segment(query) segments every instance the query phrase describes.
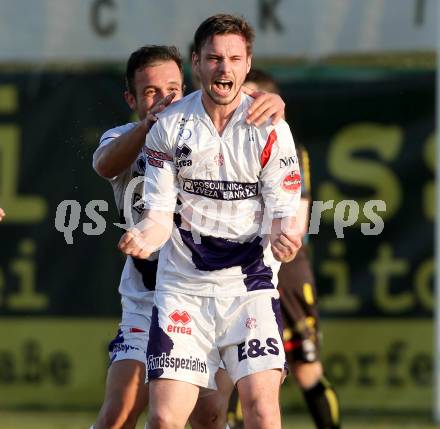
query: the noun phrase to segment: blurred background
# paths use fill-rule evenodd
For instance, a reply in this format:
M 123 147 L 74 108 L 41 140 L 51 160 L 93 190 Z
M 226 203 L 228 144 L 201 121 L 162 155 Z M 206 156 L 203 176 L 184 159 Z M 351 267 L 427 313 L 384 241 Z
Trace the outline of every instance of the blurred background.
M 318 233 L 311 236 L 314 270 L 317 280 L 323 334 L 322 359 L 328 375 L 338 392 L 346 427 L 434 427 L 435 404 L 434 341 L 434 221 L 436 214 L 434 174 L 436 165 L 435 134 L 437 23 L 440 17 L 436 0 L 224 0 L 220 2 L 188 0 L 0 0 L 0 205 L 8 214 L 0 225 L 0 428 L 89 428 L 102 401 L 107 363 L 107 343 L 114 335 L 120 316 L 118 286 L 123 260 L 115 247 L 122 231 L 112 224 L 119 221 L 110 186 L 92 170 L 92 155 L 103 131 L 133 119 L 123 98 L 125 63 L 130 53 L 143 44 L 175 44 L 187 59 L 194 31 L 204 18 L 219 12 L 241 14 L 256 28 L 254 65 L 275 76 L 287 106 L 287 118 L 296 141 L 304 144 L 310 153 L 313 201 L 334 201 L 333 208 L 324 212 Z M 371 223 L 364 207 L 368 200 L 385 200 L 384 229 L 379 235 L 365 236 L 360 224 Z M 294 416 L 305 414 L 304 402 L 292 381 L 282 387 L 282 404 L 288 422 L 299 422 Z M 358 221 L 351 221 L 348 207 L 342 222 L 335 214 L 335 206 L 342 200 L 355 200 L 359 209 Z M 307 415 L 301 424 L 287 427 L 313 428 Z M 186 70 L 187 92 L 191 91 L 189 61 Z M 75 201 L 67 211 L 64 200 Z M 57 207 L 63 221 L 56 222 Z M 73 230 L 71 238 L 61 231 Z

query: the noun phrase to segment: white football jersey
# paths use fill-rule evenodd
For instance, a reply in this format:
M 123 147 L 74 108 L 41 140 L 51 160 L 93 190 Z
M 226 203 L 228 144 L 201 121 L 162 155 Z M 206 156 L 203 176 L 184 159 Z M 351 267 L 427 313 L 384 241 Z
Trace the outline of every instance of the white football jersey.
M 151 306 L 151 296 L 155 287 L 157 264 L 157 254 L 148 260 L 143 260 L 127 257 L 121 277 L 119 288 L 121 296 L 121 300 L 124 312 L 143 314 L 145 311 L 145 304 Z M 143 191 L 144 187 L 143 182 L 147 159 L 144 148 L 139 154 L 131 166 L 119 175 L 109 180 L 112 186 L 121 224 L 125 222 L 130 215 L 133 223 L 138 223 L 144 210 L 143 203 Z M 124 125 L 113 128 L 105 132 L 101 137 L 98 149 L 108 144 L 116 138 L 134 128 L 137 123 L 129 123 Z M 128 205 L 131 209 L 129 213 L 124 213 L 124 199 L 126 195 L 129 198 Z M 93 159 L 93 166 L 96 171 L 96 150 Z M 121 228 L 121 236 L 124 231 Z
M 145 205 L 148 209 L 174 211 L 177 202 L 175 221 L 171 237 L 160 252 L 156 289 L 177 291 L 202 296 L 238 296 L 253 292 L 276 288 L 279 263 L 274 260 L 267 235 L 270 231 L 271 222 L 267 217 L 279 218 L 295 215 L 300 201 L 301 180 L 294 142 L 289 127 L 284 120 L 275 126 L 268 123 L 258 128 L 245 122 L 251 98 L 242 94 L 240 104 L 220 136 L 202 104 L 201 92 L 197 91 L 170 106 L 160 115 L 159 119 L 146 138 L 146 149 L 147 155 Z

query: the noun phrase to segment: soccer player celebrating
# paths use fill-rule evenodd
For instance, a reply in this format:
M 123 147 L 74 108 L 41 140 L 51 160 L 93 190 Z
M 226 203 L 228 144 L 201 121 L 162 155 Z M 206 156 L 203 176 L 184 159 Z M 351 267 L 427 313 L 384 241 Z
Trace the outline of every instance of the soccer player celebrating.
M 251 100 L 240 90 L 251 65 L 253 30 L 242 18 L 229 15 L 216 15 L 205 20 L 195 33 L 193 63 L 202 83 L 202 89 L 169 106 L 160 116 L 146 138 L 147 156 L 145 210 L 142 224 L 123 235 L 118 246 L 123 252 L 137 258 L 147 258 L 161 246 L 147 357 L 150 400 L 149 428 L 183 428 L 197 400 L 200 390 L 215 388 L 215 376 L 221 360 L 240 393 L 246 427 L 265 429 L 282 428 L 278 397 L 285 361 L 281 335 L 281 318 L 276 280 L 279 263 L 292 261 L 302 243 L 293 225 L 300 198 L 301 182 L 293 138 L 284 120 L 275 126 L 267 122 L 257 128 L 245 121 Z M 280 166 L 280 159 L 293 159 L 290 165 Z M 173 223 L 173 214 L 178 200 L 180 209 Z
M 138 181 L 132 190 L 129 212 L 124 212 L 124 199 L 131 180 L 144 175 L 147 158 L 147 154 L 144 147 L 146 134 L 155 120 L 155 114 L 161 111 L 173 101 L 180 99 L 183 94 L 183 82 L 182 61 L 177 48 L 165 46 L 144 46 L 133 52 L 127 63 L 126 74 L 127 89 L 124 95 L 127 104 L 139 116 L 140 122 L 126 124 L 109 130 L 101 137 L 99 146 L 93 157 L 93 165 L 98 174 L 109 180 L 114 192 L 116 202 L 122 221 L 130 216 L 133 222 L 139 222 L 144 207 L 135 204 L 142 200 L 143 185 Z M 146 260 L 128 257 L 125 264 L 119 287 L 122 305 L 122 317 L 118 333 L 109 346 L 110 364 L 108 372 L 104 401 L 95 424 L 95 429 L 112 428 L 134 429 L 140 413 L 145 409 L 148 397 L 145 381 L 145 359 L 156 278 L 157 254 Z M 252 114 L 247 118 L 250 122 L 263 120 L 272 115 L 275 123 L 283 116 L 284 104 L 278 95 L 265 94 L 254 101 Z M 201 399 L 192 422 L 193 428 L 224 428 L 219 417 L 216 421 L 211 416 L 216 413 L 215 405 L 221 406 L 217 397 L 212 396 Z M 209 407 L 203 405 L 209 400 L 211 401 Z M 221 410 L 216 414 L 221 415 L 227 414 Z M 229 390 L 222 395 L 227 398 Z

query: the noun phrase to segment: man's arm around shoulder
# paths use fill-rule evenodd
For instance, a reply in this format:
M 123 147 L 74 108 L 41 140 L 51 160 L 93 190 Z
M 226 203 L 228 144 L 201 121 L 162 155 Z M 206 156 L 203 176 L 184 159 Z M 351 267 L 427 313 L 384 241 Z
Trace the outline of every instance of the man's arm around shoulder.
M 148 128 L 144 121 L 141 121 L 129 131 L 115 138 L 109 143 L 98 148 L 94 155 L 94 166 L 97 173 L 101 176 L 109 179 L 119 175 L 128 168 L 135 161 L 145 142 L 145 138 L 148 131 Z

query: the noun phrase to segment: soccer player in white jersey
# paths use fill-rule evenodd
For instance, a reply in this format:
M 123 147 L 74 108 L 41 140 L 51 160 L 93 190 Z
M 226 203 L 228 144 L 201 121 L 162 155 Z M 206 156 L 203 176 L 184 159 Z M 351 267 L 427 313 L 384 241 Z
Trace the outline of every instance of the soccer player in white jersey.
M 132 191 L 132 213 L 124 213 L 124 197 L 130 182 L 134 178 L 144 175 L 147 159 L 144 149 L 145 137 L 152 123 L 156 119 L 152 115 L 166 107 L 171 101 L 181 99 L 183 92 L 183 77 L 181 57 L 176 48 L 164 46 L 144 46 L 135 51 L 130 57 L 127 63 L 126 77 L 127 89 L 124 95 L 128 105 L 138 115 L 140 122 L 130 123 L 111 129 L 104 133 L 100 140 L 100 144 L 93 157 L 93 165 L 98 174 L 108 179 L 113 189 L 117 206 L 122 219 L 131 215 L 133 222 L 137 222 L 143 210 L 142 206 L 133 206 L 142 198 L 143 186 L 139 182 Z M 95 424 L 95 429 L 110 428 L 134 428 L 141 412 L 145 409 L 147 402 L 147 388 L 145 384 L 145 358 L 152 307 L 157 262 L 154 256 L 149 261 L 128 257 L 122 274 L 119 289 L 122 300 L 122 318 L 118 333 L 109 346 L 110 361 L 104 401 Z M 249 121 L 263 121 L 272 115 L 275 123 L 282 116 L 284 104 L 279 96 L 270 94 L 262 94 L 255 101 Z M 213 401 L 217 399 L 213 396 L 202 400 L 192 421 L 194 428 L 202 427 L 207 428 L 221 427 L 221 418 L 210 424 L 217 410 Z M 225 415 L 223 409 L 217 414 Z M 221 405 L 225 407 L 227 397 Z M 208 401 L 210 406 L 205 406 Z
M 275 127 L 268 122 L 259 127 L 247 124 L 245 119 L 250 100 L 240 90 L 251 64 L 253 29 L 241 18 L 230 15 L 216 15 L 204 21 L 195 33 L 193 65 L 202 82 L 202 89 L 169 106 L 159 117 L 146 139 L 146 149 L 149 159 L 146 170 L 145 215 L 141 225 L 124 234 L 118 246 L 125 254 L 146 259 L 156 249 L 161 247 L 147 358 L 150 399 L 149 428 L 183 428 L 197 400 L 200 389 L 215 389 L 214 377 L 222 360 L 240 395 L 246 428 L 281 429 L 278 395 L 285 362 L 281 336 L 279 297 L 276 287 L 276 276 L 280 262 L 292 261 L 301 244 L 299 234 L 291 227 L 299 204 L 301 180 L 293 139 L 287 124 L 283 120 Z M 173 226 L 173 213 L 178 198 L 180 209 Z

